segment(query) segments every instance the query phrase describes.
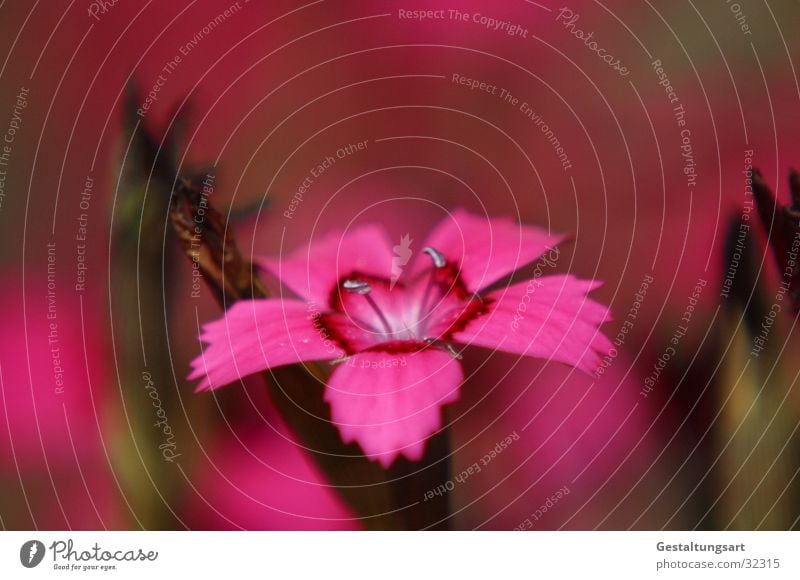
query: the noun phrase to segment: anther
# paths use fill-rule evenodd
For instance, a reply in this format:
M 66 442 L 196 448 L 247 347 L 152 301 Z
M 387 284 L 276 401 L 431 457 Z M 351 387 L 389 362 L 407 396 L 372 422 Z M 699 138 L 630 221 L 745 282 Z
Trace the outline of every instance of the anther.
M 430 247 L 424 247 L 423 252 L 430 256 L 434 264 L 435 268 L 439 269 L 445 267 L 447 262 L 444 255 L 434 248 Z
M 359 280 L 346 280 L 343 284 L 343 288 L 349 292 L 354 294 L 361 295 L 365 295 L 371 293 L 371 287 L 369 283 L 365 281 Z
M 430 337 L 424 339 L 424 342 L 429 345 L 443 349 L 455 359 L 458 360 L 462 360 L 463 356 L 455 348 L 451 343 L 434 338 Z

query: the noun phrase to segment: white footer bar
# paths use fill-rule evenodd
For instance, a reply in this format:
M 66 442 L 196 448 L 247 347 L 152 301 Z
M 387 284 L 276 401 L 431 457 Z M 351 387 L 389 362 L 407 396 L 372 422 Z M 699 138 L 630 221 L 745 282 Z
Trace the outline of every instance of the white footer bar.
M 202 579 L 224 574 L 228 578 L 262 577 L 267 578 L 384 579 L 421 580 L 430 578 L 481 579 L 592 577 L 611 578 L 800 578 L 800 534 L 786 532 L 368 532 L 0 532 L 0 578 L 38 578 L 49 577 L 139 579 L 154 574 L 159 578 L 172 574 L 201 574 Z

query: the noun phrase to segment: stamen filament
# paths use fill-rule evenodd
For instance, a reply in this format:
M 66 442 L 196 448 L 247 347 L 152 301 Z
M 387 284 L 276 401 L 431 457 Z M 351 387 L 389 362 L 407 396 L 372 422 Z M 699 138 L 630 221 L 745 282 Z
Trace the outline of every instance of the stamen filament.
M 384 314 L 380 309 L 372 297 L 368 294 L 364 294 L 363 296 L 374 310 L 379 318 L 385 329 L 388 335 L 393 335 L 393 330 L 390 324 Z
M 421 301 L 417 316 L 417 320 L 421 325 L 423 317 L 429 313 L 427 307 L 431 291 L 435 283 L 436 275 L 436 271 L 446 266 L 446 257 L 433 247 L 427 247 L 422 250 L 426 254 L 431 258 L 433 264 L 426 288 Z
M 375 301 L 370 295 L 371 287 L 368 282 L 361 280 L 346 280 L 342 285 L 344 289 L 351 293 L 363 296 L 376 314 L 384 327 L 387 334 L 389 335 L 393 335 L 393 330 L 388 320 Z
M 423 318 L 424 314 L 427 314 L 426 308 L 427 302 L 428 304 L 430 294 L 435 282 L 436 272 L 434 268 L 430 274 L 428 278 L 428 282 L 419 306 L 417 317 L 418 322 L 421 323 Z

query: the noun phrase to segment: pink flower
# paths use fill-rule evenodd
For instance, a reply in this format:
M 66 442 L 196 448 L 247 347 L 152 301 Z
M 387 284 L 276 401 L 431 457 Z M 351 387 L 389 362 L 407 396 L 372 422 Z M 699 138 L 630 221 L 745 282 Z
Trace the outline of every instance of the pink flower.
M 205 325 L 201 338 L 209 346 L 193 361 L 191 379 L 203 378 L 197 390 L 215 389 L 255 372 L 297 362 L 331 360 L 337 362 L 324 392 L 344 442 L 357 441 L 367 456 L 388 467 L 400 453 L 413 461 L 422 458 L 426 439 L 442 427 L 441 407 L 458 399 L 463 374 L 454 345 L 471 345 L 563 362 L 590 373 L 612 345 L 597 327 L 609 319 L 609 310 L 586 296 L 601 283 L 581 280 L 571 275 L 542 276 L 538 267 L 532 281 L 503 286 L 493 291 L 487 288 L 554 248 L 561 238 L 507 219 L 485 219 L 458 209 L 434 229 L 424 250 L 413 259 L 403 277 L 394 284 L 392 247 L 380 227 L 365 226 L 330 235 L 282 260 L 264 260 L 262 264 L 305 301 L 287 298 L 241 301 L 232 306 L 223 318 Z

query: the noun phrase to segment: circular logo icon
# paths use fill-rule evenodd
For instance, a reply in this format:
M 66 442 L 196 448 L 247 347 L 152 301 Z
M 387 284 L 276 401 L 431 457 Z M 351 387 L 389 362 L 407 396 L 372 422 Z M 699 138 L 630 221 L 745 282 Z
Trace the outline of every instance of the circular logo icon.
M 37 540 L 30 540 L 23 544 L 20 550 L 20 560 L 23 566 L 27 568 L 33 568 L 40 564 L 44 557 L 46 549 L 43 543 Z

